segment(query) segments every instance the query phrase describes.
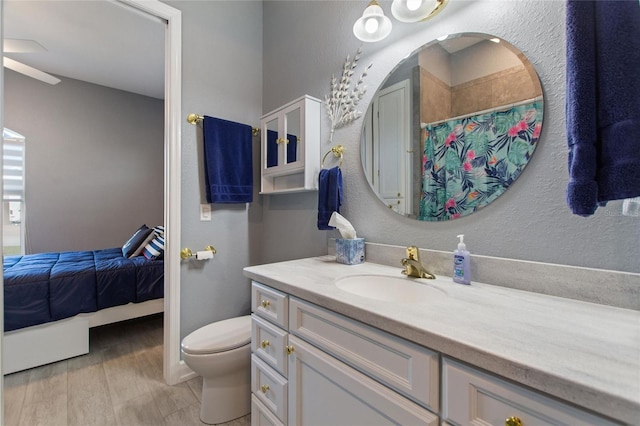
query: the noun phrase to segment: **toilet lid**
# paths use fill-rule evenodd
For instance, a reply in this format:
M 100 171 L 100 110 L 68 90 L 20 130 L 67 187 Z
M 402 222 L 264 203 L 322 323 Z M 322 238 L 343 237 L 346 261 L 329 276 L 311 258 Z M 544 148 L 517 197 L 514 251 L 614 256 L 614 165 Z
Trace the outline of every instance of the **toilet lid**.
M 248 315 L 220 321 L 207 325 L 196 330 L 184 338 L 181 345 L 183 351 L 192 354 L 209 354 L 221 352 L 237 348 L 250 343 L 251 337 L 251 317 Z

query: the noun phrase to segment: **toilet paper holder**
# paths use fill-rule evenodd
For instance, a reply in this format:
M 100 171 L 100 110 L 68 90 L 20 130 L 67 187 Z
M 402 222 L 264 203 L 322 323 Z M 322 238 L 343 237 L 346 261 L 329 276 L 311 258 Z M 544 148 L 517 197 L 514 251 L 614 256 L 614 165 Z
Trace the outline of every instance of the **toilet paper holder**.
M 198 260 L 202 260 L 211 259 L 217 252 L 215 248 L 211 245 L 206 246 L 204 251 L 199 251 L 195 253 L 189 248 L 183 248 L 180 253 L 181 259 L 184 260 L 194 256 Z

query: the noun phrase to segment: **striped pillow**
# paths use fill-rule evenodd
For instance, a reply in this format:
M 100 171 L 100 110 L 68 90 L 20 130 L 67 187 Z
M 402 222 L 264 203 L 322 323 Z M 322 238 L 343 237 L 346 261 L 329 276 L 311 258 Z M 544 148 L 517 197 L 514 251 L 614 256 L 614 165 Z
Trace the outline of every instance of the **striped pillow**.
M 160 234 L 155 233 L 155 237 L 149 242 L 145 245 L 142 251 L 143 256 L 147 259 L 154 260 L 162 257 L 164 250 L 164 232 Z

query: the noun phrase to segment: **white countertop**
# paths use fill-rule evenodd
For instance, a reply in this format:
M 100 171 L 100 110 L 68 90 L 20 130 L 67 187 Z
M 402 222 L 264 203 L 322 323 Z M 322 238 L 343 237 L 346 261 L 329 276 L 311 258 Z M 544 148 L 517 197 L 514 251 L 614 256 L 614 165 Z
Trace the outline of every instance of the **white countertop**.
M 454 283 L 450 277 L 438 276 L 438 280 L 419 280 L 445 291 L 448 297 L 422 303 L 397 303 L 358 296 L 339 289 L 335 284 L 336 279 L 349 275 L 370 274 L 401 276 L 401 268 L 365 262 L 359 265 L 336 264 L 334 255 L 254 266 L 245 268 L 245 276 L 272 287 L 476 366 L 567 401 L 628 424 L 640 424 L 640 312 L 474 282 L 469 286 Z

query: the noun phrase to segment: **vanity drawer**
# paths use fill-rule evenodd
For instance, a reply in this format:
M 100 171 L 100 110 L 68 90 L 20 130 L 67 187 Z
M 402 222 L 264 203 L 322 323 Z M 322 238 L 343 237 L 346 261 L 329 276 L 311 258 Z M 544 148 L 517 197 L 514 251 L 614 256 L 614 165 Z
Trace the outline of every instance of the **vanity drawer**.
M 288 344 L 288 333 L 254 314 L 252 316 L 252 335 L 251 339 L 253 352 L 270 365 L 286 377 L 287 373 L 286 347 Z
M 283 328 L 286 329 L 288 325 L 288 295 L 254 281 L 252 281 L 252 311 L 256 314 L 271 321 Z
M 290 297 L 290 332 L 300 337 L 358 370 L 435 412 L 439 410 L 439 362 L 437 353 L 420 346 L 343 316 L 295 298 Z
M 516 417 L 520 419 L 523 425 L 615 425 L 607 420 L 533 391 L 447 358 L 443 358 L 443 393 L 442 420 L 460 425 L 479 424 L 505 424 L 505 419 Z
M 255 395 L 252 395 L 251 400 L 251 426 L 284 426 L 284 424 L 263 404 L 260 401 Z
M 286 379 L 276 372 L 254 354 L 252 354 L 251 369 L 251 389 L 254 396 L 258 398 L 260 402 L 274 414 L 285 424 L 287 423 L 287 407 L 288 383 Z

